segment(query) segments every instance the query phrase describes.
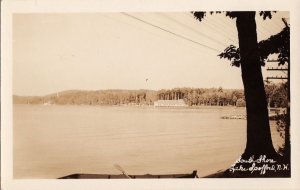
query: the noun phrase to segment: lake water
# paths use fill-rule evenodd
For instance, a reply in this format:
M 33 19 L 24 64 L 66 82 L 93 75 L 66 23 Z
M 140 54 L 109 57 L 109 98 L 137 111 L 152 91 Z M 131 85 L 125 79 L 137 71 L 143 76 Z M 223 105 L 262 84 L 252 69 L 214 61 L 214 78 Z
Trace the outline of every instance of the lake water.
M 66 106 L 20 105 L 14 105 L 13 120 L 13 150 L 14 178 L 56 178 L 75 173 L 121 174 L 113 165 L 118 164 L 129 174 L 157 174 L 190 173 L 194 170 L 198 171 L 198 176 L 204 176 L 229 167 L 243 152 L 246 142 L 246 120 L 228 120 L 220 119 L 221 116 L 239 114 L 245 114 L 245 108 L 210 108 L 206 107 L 198 109 L 179 108 L 181 109 L 145 107 Z M 276 148 L 282 141 L 276 131 L 274 121 L 271 126 L 273 142 Z

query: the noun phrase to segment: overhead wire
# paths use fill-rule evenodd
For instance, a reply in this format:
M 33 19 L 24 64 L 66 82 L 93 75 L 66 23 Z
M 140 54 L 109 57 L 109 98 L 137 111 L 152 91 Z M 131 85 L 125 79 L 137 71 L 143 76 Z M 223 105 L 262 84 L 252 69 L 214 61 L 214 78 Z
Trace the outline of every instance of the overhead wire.
M 225 32 L 223 28 L 222 28 L 218 25 L 214 23 L 214 21 L 211 22 L 207 23 L 205 22 L 201 23 L 207 26 L 213 30 L 216 31 L 218 30 L 219 32 L 224 34 L 224 38 L 226 36 L 227 39 L 232 42 L 237 44 L 238 43 L 234 40 L 232 39 L 237 38 L 232 35 L 229 35 L 231 34 Z M 193 18 L 193 17 L 190 13 L 189 16 Z
M 230 22 L 230 20 L 233 20 L 225 17 L 224 16 L 220 18 L 216 18 L 221 16 L 222 15 L 217 15 L 210 18 L 217 26 L 218 26 L 223 29 L 226 28 L 228 29 L 225 31 L 229 31 L 228 30 L 232 32 L 233 32 L 237 31 L 233 29 L 237 28 L 231 24 L 233 23 Z
M 216 43 L 226 47 L 228 45 L 215 39 L 199 31 L 198 31 L 191 27 L 186 24 L 184 24 L 180 22 L 177 20 L 173 19 L 166 15 L 162 15 L 172 21 L 177 23 L 177 24 L 189 29 L 195 33 L 201 36 L 203 36 L 211 40 L 212 41 L 214 41 Z
M 282 29 L 284 26 L 278 23 L 278 20 L 274 20 L 273 24 L 274 23 L 279 29 Z
M 225 15 L 214 14 L 216 15 L 214 16 L 207 17 L 207 20 L 212 21 L 209 23 L 213 23 L 214 27 L 219 29 L 219 30 L 223 32 L 226 31 L 226 34 L 230 35 L 231 38 L 235 39 L 236 37 L 235 32 L 236 34 L 236 29 L 235 25 L 232 24 L 232 22 L 229 22 L 233 19 L 228 18 L 227 19 Z
M 264 37 L 263 39 L 270 37 L 269 36 L 259 28 L 257 26 L 257 32 L 262 34 Z
M 266 26 L 264 24 L 259 25 L 261 26 L 262 30 L 266 31 L 269 35 L 270 37 L 272 33 L 267 27 L 266 29 Z
M 178 33 L 176 33 L 170 30 L 157 25 L 145 20 L 130 14 L 126 13 L 123 12 L 122 14 L 127 16 L 138 21 L 151 26 L 158 29 L 177 37 L 209 49 L 217 52 L 220 53 L 221 51 L 208 45 L 204 44 L 185 36 Z M 227 46 L 226 44 L 215 39 L 205 34 L 198 31 L 193 28 L 182 23 L 175 19 L 171 18 L 167 15 L 163 15 L 163 16 L 179 25 L 184 26 L 182 27 L 187 28 L 201 36 L 203 36 L 208 39 L 216 43 L 226 47 Z M 209 23 L 203 22 L 203 24 L 211 28 L 215 31 L 219 30 L 220 31 L 224 33 L 224 29 L 221 28 L 223 28 L 221 24 L 214 19 L 211 19 Z M 266 38 L 270 37 L 272 33 L 262 24 L 260 24 L 260 27 L 257 27 L 257 32 L 263 34 Z M 225 33 L 227 36 L 225 37 L 229 40 L 237 44 L 239 43 L 232 39 L 227 35 L 230 35 L 229 33 Z M 272 25 L 273 26 L 269 25 L 274 31 L 274 24 L 272 21 Z M 192 14 L 188 13 L 187 14 L 188 16 L 193 18 Z M 225 24 L 226 25 L 223 24 L 223 26 L 227 27 L 229 27 L 229 26 Z M 228 31 L 227 28 L 226 31 Z
M 272 23 L 271 21 L 269 25 L 272 30 L 272 34 L 270 35 L 274 35 L 274 33 L 277 33 L 282 30 L 280 29 L 283 27 L 278 27 L 273 20 Z
M 201 46 L 214 51 L 220 53 L 221 53 L 221 51 L 212 47 L 209 46 L 196 41 L 182 35 L 178 34 L 166 29 L 149 22 L 132 15 L 124 12 L 121 13 L 124 15 L 130 17 L 143 23 L 151 26 L 158 29 L 170 34 L 171 34 L 177 37 L 193 43 Z
M 278 21 L 278 19 L 274 19 L 274 17 L 267 26 L 262 24 L 259 25 L 261 26 L 257 28 L 259 33 L 263 34 L 266 37 L 264 38 L 268 38 L 274 33 L 273 31 L 278 31 L 278 30 L 283 28 L 284 27 L 280 27 L 277 23 L 276 25 L 276 21 Z M 213 21 L 209 23 L 214 26 L 213 27 L 213 28 L 220 31 L 224 32 L 223 28 L 226 27 L 230 29 L 232 32 L 232 28 L 228 26 L 225 22 L 226 21 L 224 18 L 223 22 L 217 19 L 212 17 L 211 16 L 210 21 Z M 234 42 L 236 41 L 232 39 L 232 36 L 234 35 L 230 34 L 231 37 L 229 39 L 230 41 L 234 41 Z M 192 16 L 190 13 L 189 16 Z M 227 28 L 226 31 L 228 31 Z M 203 23 L 206 24 L 208 23 Z M 228 37 L 228 32 L 227 35 Z M 209 27 L 211 27 L 210 25 Z M 271 29 L 272 31 L 270 31 Z M 234 36 L 233 38 L 235 38 Z

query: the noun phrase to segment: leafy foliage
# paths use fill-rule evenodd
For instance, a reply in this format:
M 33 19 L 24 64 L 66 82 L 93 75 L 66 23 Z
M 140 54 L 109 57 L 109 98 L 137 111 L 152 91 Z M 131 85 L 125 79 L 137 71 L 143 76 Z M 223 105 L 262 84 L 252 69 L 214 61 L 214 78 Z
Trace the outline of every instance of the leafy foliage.
M 289 63 L 290 53 L 290 27 L 286 26 L 282 31 L 275 35 L 273 35 L 269 38 L 258 43 L 261 56 L 264 60 L 267 59 L 268 55 L 273 54 L 278 54 L 279 65 L 284 65 L 285 63 Z
M 287 138 L 285 136 L 285 128 L 288 127 L 289 119 L 289 115 L 287 114 L 280 115 L 278 114 L 276 118 L 276 129 L 282 139 L 283 139 Z M 279 154 L 284 155 L 286 152 L 286 150 L 285 150 L 287 147 L 285 143 L 283 143 L 279 148 L 278 150 Z
M 240 14 L 244 12 L 236 11 L 211 11 L 209 12 L 211 15 L 215 13 L 216 14 L 226 13 L 225 14 L 226 16 L 232 19 L 237 17 Z M 192 13 L 197 20 L 202 21 L 202 19 L 206 16 L 206 12 L 202 11 L 194 11 L 196 12 L 192 12 Z M 276 13 L 276 11 L 261 11 L 260 10 L 259 15 L 263 17 L 264 20 L 268 18 L 271 19 L 272 17 L 272 12 Z
M 236 103 L 236 106 L 239 107 L 245 107 L 246 105 L 246 103 L 244 99 L 238 99 Z
M 201 12 L 197 11 L 199 12 L 192 12 L 192 13 L 197 20 L 202 21 L 202 19 L 206 16 L 206 12 Z M 226 12 L 225 15 L 231 18 L 235 18 L 237 16 L 236 13 L 238 12 Z M 211 11 L 209 12 L 211 16 L 212 14 L 216 13 L 214 14 L 220 14 L 225 12 L 223 11 Z
M 260 10 L 259 15 L 263 17 L 264 20 L 267 18 L 271 19 L 272 17 L 272 12 L 276 13 L 276 11 L 261 11 Z
M 258 43 L 258 46 L 260 54 L 261 61 L 261 65 L 264 66 L 266 60 L 270 54 L 278 54 L 279 65 L 283 65 L 289 62 L 290 52 L 290 27 L 286 26 L 282 31 L 275 35 L 273 35 L 269 38 Z M 231 61 L 231 65 L 239 67 L 241 63 L 240 52 L 239 48 L 233 45 L 229 45 L 221 54 L 217 55 L 221 58 L 227 59 Z M 219 11 L 214 12 L 208 12 L 211 14 L 218 14 L 225 13 L 226 16 L 232 19 L 236 17 L 244 12 L 235 12 L 225 11 L 227 12 Z M 259 15 L 263 17 L 264 20 L 272 18 L 272 13 L 276 13 L 276 11 L 259 11 Z M 206 16 L 206 12 L 191 12 L 197 20 L 202 21 L 205 16 Z
M 286 26 L 282 31 L 277 34 L 273 35 L 269 38 L 258 43 L 258 47 L 260 55 L 261 61 L 261 65 L 264 66 L 265 62 L 269 55 L 274 54 L 278 54 L 278 57 L 279 65 L 284 65 L 285 63 L 289 63 L 290 53 L 290 27 Z M 240 49 L 234 46 L 235 45 L 231 45 L 225 49 L 222 53 L 218 55 L 221 58 L 227 59 L 231 61 L 231 65 L 239 67 L 241 63 L 240 54 Z
M 276 84 L 272 83 L 270 84 L 265 84 L 265 88 L 267 99 L 269 103 L 270 107 L 280 107 L 284 108 L 287 107 L 288 103 L 288 90 L 287 83 Z
M 239 67 L 241 63 L 240 50 L 240 49 L 233 45 L 231 45 L 225 49 L 224 52 L 220 53 L 222 54 L 217 55 L 221 58 L 227 59 L 231 61 L 231 65 L 234 66 L 235 66 Z
M 275 53 L 279 54 L 280 64 L 289 63 L 289 27 L 286 23 L 286 29 L 264 41 L 260 42 L 257 47 L 255 20 L 254 21 L 255 12 L 225 12 L 226 16 L 232 18 L 237 18 L 236 27 L 237 25 L 239 42 L 241 47 L 246 47 L 242 50 L 243 58 L 242 62 L 240 57 L 241 55 L 239 48 L 231 45 L 224 50 L 218 57 L 230 60 L 234 66 L 243 66 L 242 75 L 245 91 L 247 114 L 247 139 L 247 143 L 245 151 L 242 155 L 242 158 L 248 159 L 250 154 L 256 156 L 263 155 L 268 155 L 277 159 L 278 159 L 278 155 L 273 147 L 270 133 L 267 132 L 270 127 L 267 121 L 268 115 L 265 89 L 262 85 L 263 81 L 259 63 L 264 66 L 264 60 L 271 54 Z M 272 12 L 268 11 L 263 11 L 258 14 L 263 17 L 264 20 L 272 18 Z M 202 13 L 193 12 L 195 18 L 201 22 L 206 14 L 202 12 Z M 254 64 L 248 61 L 252 55 L 255 57 Z M 236 105 L 241 104 L 241 100 L 237 99 Z M 283 175 L 291 176 L 290 175 L 289 171 Z M 259 132 L 259 136 L 253 135 Z M 288 153 L 289 148 L 285 148 Z M 287 164 L 289 159 L 287 156 Z M 234 166 L 238 166 L 238 164 L 234 164 Z M 288 138 L 284 139 L 287 141 Z
M 206 16 L 206 12 L 192 12 L 192 13 L 197 20 L 202 21 L 202 19 Z

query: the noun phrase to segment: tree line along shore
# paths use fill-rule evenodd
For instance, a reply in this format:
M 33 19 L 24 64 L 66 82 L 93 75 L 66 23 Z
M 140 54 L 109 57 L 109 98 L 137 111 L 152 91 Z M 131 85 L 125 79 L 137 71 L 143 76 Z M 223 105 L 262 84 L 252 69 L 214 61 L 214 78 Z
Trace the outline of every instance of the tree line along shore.
M 183 99 L 188 106 L 236 106 L 241 107 L 245 106 L 244 93 L 242 89 L 224 89 L 220 87 L 218 88 L 179 88 L 156 90 L 111 90 L 97 90 L 93 91 L 79 90 L 74 90 L 59 92 L 43 96 L 21 96 L 13 95 L 13 104 L 45 104 L 49 105 L 53 104 L 60 105 L 154 105 L 154 102 L 158 100 L 172 100 Z M 266 92 L 270 106 L 273 107 L 286 107 L 287 101 L 287 92 L 285 84 L 268 84 L 266 87 Z

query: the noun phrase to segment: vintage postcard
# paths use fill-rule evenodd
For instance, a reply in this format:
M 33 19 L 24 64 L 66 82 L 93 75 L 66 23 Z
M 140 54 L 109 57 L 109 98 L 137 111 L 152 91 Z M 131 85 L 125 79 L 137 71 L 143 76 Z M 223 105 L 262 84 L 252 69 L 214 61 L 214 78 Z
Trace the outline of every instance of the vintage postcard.
M 2 1 L 1 48 L 1 189 L 8 189 L 61 189 L 103 188 L 154 189 L 186 188 L 191 189 L 231 189 L 245 187 L 249 189 L 296 189 L 300 187 L 295 178 L 299 177 L 299 167 L 296 149 L 299 144 L 298 136 L 297 97 L 299 93 L 295 87 L 299 81 L 299 69 L 297 53 L 299 37 L 298 11 L 293 8 L 300 3 L 292 0 L 290 5 L 276 2 L 272 4 L 219 5 L 197 2 L 159 3 L 134 1 L 113 3 L 106 1 L 58 1 L 38 0 L 16 1 Z M 254 184 L 249 186 L 244 183 Z

